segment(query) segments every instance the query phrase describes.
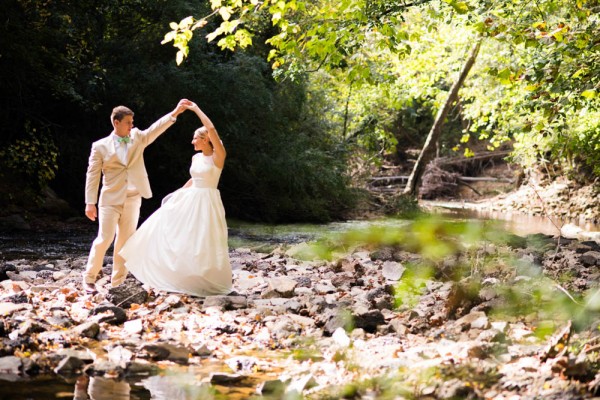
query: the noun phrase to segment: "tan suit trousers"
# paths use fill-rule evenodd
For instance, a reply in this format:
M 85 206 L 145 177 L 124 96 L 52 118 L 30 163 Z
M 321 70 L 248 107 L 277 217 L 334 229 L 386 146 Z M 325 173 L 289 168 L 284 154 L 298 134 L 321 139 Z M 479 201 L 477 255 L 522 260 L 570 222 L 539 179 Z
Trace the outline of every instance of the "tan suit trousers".
M 128 271 L 125 266 L 125 261 L 118 253 L 129 238 L 136 230 L 139 218 L 141 202 L 141 196 L 138 192 L 128 193 L 125 203 L 122 205 L 113 205 L 99 206 L 99 229 L 97 238 L 93 241 L 85 271 L 83 275 L 84 282 L 89 283 L 94 283 L 102 267 L 105 254 L 115 238 L 116 233 L 116 240 L 114 244 L 113 263 L 111 282 L 113 287 L 123 283 L 127 276 Z

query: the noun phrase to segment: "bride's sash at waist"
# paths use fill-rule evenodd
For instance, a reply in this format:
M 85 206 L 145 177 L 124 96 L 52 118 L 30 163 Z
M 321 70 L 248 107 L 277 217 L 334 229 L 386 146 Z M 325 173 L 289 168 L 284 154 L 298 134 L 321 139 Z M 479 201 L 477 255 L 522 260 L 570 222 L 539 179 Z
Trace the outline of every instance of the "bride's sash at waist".
M 192 180 L 192 187 L 195 188 L 205 188 L 216 189 L 216 186 L 204 180 Z

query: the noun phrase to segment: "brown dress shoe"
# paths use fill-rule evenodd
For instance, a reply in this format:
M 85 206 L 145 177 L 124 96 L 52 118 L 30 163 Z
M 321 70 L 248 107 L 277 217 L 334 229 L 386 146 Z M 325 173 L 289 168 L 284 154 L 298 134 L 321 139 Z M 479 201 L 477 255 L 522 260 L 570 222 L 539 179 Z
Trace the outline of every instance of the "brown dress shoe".
M 93 294 L 97 293 L 97 289 L 94 283 L 90 283 L 84 282 L 83 285 L 83 287 L 86 293 L 89 294 Z

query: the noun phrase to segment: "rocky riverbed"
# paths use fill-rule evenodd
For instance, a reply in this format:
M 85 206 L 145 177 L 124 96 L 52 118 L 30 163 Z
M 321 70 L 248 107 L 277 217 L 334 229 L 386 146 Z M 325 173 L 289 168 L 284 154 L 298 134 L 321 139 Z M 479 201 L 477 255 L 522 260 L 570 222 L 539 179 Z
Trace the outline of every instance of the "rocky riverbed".
M 0 266 L 0 399 L 13 385 L 20 382 L 41 382 L 49 377 L 75 383 L 63 395 L 78 398 L 236 398 L 284 398 L 515 399 L 520 398 L 571 399 L 593 398 L 600 392 L 598 312 L 600 304 L 593 295 L 600 277 L 600 246 L 594 241 L 580 241 L 541 235 L 501 235 L 466 245 L 450 238 L 437 244 L 450 249 L 441 257 L 401 242 L 377 240 L 378 244 L 347 245 L 329 261 L 306 258 L 307 243 L 279 247 L 265 253 L 242 247 L 230 250 L 235 291 L 229 295 L 201 298 L 150 290 L 131 277 L 121 287 L 107 288 L 112 259 L 106 257 L 97 295 L 86 295 L 81 289 L 81 273 L 87 257 L 73 250 L 47 258 L 4 254 Z M 119 388 L 119 397 L 106 396 Z M 444 234 L 439 226 L 434 235 Z

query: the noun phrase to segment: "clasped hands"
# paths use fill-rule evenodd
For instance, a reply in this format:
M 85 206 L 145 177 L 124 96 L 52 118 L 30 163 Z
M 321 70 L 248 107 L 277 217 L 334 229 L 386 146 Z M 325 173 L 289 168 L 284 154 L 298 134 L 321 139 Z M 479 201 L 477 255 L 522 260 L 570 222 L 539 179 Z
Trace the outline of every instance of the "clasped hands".
M 197 104 L 187 99 L 181 99 L 178 104 L 174 111 L 173 111 L 171 115 L 176 118 L 178 115 L 187 110 L 193 110 L 193 109 L 198 107 Z

